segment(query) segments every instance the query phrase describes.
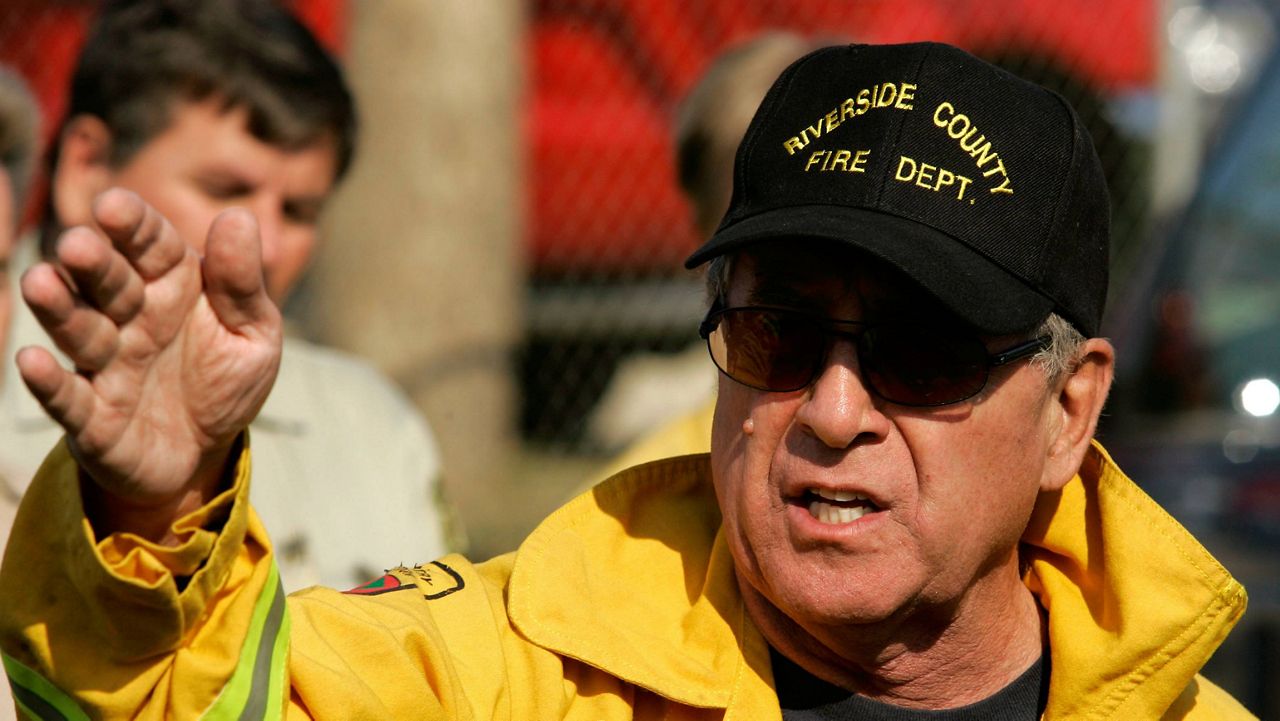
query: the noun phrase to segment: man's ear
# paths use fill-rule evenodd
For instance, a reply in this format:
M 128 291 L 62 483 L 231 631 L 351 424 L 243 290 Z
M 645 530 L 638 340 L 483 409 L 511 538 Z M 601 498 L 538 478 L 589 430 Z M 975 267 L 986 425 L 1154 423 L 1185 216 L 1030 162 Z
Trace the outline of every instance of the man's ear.
M 1061 489 L 1078 471 L 1093 437 L 1112 382 L 1115 360 L 1114 349 L 1106 339 L 1090 338 L 1083 344 L 1076 369 L 1059 380 L 1056 385 L 1056 396 L 1051 401 L 1050 412 L 1059 416 L 1056 421 L 1040 485 L 1042 491 L 1055 491 Z
M 113 140 L 111 131 L 101 119 L 92 115 L 82 114 L 74 117 L 66 124 L 59 139 L 59 148 L 51 182 L 51 200 L 59 225 L 65 228 L 90 223 L 92 200 L 110 186 L 112 174 L 109 162 Z

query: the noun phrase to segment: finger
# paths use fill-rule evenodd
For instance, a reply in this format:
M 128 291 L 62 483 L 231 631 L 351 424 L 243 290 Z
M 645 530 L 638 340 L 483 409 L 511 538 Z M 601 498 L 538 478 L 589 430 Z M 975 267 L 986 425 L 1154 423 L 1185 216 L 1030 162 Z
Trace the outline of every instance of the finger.
M 230 209 L 219 214 L 211 225 L 206 244 L 204 267 L 205 286 L 209 303 L 223 324 L 232 331 L 241 332 L 254 327 L 265 327 L 279 324 L 279 311 L 266 292 L 261 255 L 261 246 L 257 223 L 252 214 L 242 209 Z
M 90 371 L 100 370 L 114 355 L 118 347 L 119 334 L 116 325 L 102 313 L 82 302 L 50 264 L 39 263 L 28 270 L 21 279 L 20 286 L 24 299 L 47 334 L 78 368 Z
M 92 413 L 94 398 L 92 390 L 86 379 L 62 368 L 47 349 L 32 346 L 21 349 L 17 355 L 16 360 L 20 375 L 32 394 L 50 416 L 72 435 L 79 433 Z
M 59 239 L 55 251 L 58 261 L 74 282 L 78 293 L 84 300 L 100 310 L 116 324 L 121 324 L 135 316 L 142 306 L 145 295 L 143 280 L 124 257 L 112 248 L 106 240 L 88 228 L 78 227 L 65 232 Z
M 93 206 L 94 219 L 119 252 L 124 255 L 145 281 L 163 276 L 183 260 L 189 250 L 171 225 L 155 210 L 134 193 L 120 188 L 113 188 L 99 195 Z

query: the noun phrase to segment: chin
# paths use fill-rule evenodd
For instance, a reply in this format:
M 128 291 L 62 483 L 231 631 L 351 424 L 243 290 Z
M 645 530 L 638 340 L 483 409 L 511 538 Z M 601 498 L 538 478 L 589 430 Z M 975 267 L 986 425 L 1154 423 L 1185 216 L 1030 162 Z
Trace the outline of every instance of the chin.
M 766 595 L 769 601 L 786 615 L 803 625 L 834 626 L 874 624 L 891 619 L 910 603 L 911 594 L 893 584 L 871 581 L 864 583 L 851 583 L 848 578 L 834 578 L 827 574 L 814 574 L 805 579 L 791 578 L 786 585 L 772 587 Z
M 793 610 L 798 621 L 805 625 L 812 625 L 832 627 L 841 626 L 872 625 L 890 620 L 901 610 L 901 605 L 884 598 L 869 599 L 851 598 L 829 598 L 820 603 L 802 604 Z

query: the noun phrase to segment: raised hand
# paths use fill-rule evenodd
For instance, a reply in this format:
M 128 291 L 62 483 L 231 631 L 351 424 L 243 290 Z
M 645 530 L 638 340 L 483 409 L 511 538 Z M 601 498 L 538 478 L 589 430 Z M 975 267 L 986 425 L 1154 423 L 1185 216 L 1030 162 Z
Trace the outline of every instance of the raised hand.
M 209 230 L 203 261 L 159 214 L 131 192 L 116 189 L 99 196 L 92 211 L 100 230 L 78 227 L 63 233 L 56 246 L 56 264 L 40 263 L 22 277 L 22 294 L 51 338 L 75 364 L 75 371 L 63 370 L 48 351 L 33 347 L 20 350 L 17 364 L 25 382 L 50 415 L 65 428 L 72 454 L 100 488 L 96 514 L 107 530 L 129 530 L 164 541 L 171 521 L 202 504 L 215 492 L 235 440 L 260 409 L 274 383 L 281 352 L 281 317 L 264 288 L 257 224 L 248 211 L 232 210 L 220 214 Z

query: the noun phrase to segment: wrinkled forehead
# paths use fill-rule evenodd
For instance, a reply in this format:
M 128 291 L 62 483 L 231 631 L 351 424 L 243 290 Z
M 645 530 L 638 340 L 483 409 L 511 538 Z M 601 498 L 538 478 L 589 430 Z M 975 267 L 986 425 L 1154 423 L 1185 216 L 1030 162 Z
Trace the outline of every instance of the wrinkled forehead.
M 754 244 L 733 255 L 728 288 L 729 305 L 764 305 L 793 307 L 843 319 L 884 319 L 905 318 L 935 322 L 961 322 L 917 283 L 887 263 L 847 245 L 823 241 L 782 239 Z

